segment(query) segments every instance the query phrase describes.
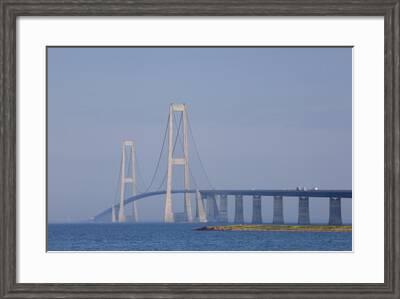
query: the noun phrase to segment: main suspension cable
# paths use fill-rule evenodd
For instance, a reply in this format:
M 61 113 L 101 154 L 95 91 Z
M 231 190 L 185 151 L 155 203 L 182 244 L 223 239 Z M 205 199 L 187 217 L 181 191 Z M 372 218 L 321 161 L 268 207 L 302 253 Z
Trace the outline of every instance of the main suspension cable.
M 151 188 L 153 184 L 157 174 L 160 164 L 162 156 L 164 150 L 167 133 L 169 124 L 170 115 L 168 115 L 167 124 L 164 133 L 164 135 L 161 150 L 159 156 L 154 173 L 153 174 L 151 181 L 147 188 L 146 188 L 144 192 L 148 192 Z
M 192 138 L 195 150 L 198 158 L 200 162 L 201 167 L 205 175 L 207 181 L 210 187 L 214 190 L 213 184 L 211 182 L 205 168 L 200 156 L 196 142 L 192 131 L 189 119 L 189 117 L 187 117 L 187 121 L 189 129 L 189 133 Z
M 138 159 L 137 158 L 137 154 L 135 160 L 136 161 L 137 177 L 138 178 L 136 186 L 137 192 L 137 193 L 141 193 L 142 188 L 139 188 L 139 179 L 142 187 L 143 187 L 147 186 L 143 177 L 141 167 Z

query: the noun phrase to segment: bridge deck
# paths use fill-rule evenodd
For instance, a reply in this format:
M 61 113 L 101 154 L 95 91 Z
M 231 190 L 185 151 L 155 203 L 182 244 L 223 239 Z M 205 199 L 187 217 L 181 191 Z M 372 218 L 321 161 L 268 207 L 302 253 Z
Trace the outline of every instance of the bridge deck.
M 198 190 L 203 195 L 232 195 L 253 196 L 255 195 L 266 196 L 300 197 L 328 198 L 331 197 L 352 198 L 352 190 L 270 190 L 250 189 L 248 190 Z M 124 202 L 125 205 L 137 200 L 153 196 L 165 194 L 167 192 L 164 190 L 158 191 L 143 193 L 137 195 L 126 199 Z M 94 217 L 94 220 L 96 220 L 103 216 L 112 212 L 112 208 L 109 208 Z M 189 190 L 172 190 L 172 193 L 196 193 L 197 190 L 191 189 Z M 118 204 L 114 206 L 118 207 Z

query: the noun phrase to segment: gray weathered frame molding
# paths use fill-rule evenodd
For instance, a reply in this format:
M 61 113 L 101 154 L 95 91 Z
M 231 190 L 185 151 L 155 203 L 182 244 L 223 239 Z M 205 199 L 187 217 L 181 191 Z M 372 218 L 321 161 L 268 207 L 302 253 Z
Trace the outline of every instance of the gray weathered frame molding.
M 379 298 L 400 298 L 400 181 L 399 177 L 400 161 L 399 157 L 400 123 L 399 97 L 400 69 L 400 25 L 399 20 L 400 0 L 249 0 L 202 0 L 196 1 L 176 0 L 0 0 L 0 125 L 0 288 L 0 298 L 202 298 Z M 16 282 L 16 127 L 16 19 L 20 16 L 384 16 L 385 26 L 385 200 L 385 282 L 381 284 L 22 284 Z

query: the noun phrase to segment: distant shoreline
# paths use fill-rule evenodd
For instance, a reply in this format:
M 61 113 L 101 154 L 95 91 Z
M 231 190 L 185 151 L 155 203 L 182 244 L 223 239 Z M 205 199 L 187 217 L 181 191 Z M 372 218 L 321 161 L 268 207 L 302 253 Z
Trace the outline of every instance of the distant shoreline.
M 261 224 L 258 225 L 254 224 L 247 225 L 229 225 L 207 226 L 203 226 L 194 230 L 201 231 L 271 231 L 275 232 L 279 231 L 288 232 L 352 232 L 352 225 L 283 225 Z

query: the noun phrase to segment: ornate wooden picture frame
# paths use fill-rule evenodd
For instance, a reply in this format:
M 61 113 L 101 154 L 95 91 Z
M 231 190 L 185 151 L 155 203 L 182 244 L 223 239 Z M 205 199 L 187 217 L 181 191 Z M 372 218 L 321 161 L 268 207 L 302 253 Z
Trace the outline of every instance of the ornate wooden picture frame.
M 195 1 L 173 0 L 160 1 L 146 0 L 133 1 L 128 0 L 0 0 L 1 39 L 0 64 L 0 190 L 1 194 L 0 215 L 0 298 L 322 298 L 400 298 L 400 179 L 399 175 L 400 109 L 400 0 L 367 0 L 363 1 L 345 0 L 284 0 L 280 1 L 270 0 L 241 1 L 233 0 Z M 17 148 L 16 79 L 16 38 L 17 32 L 16 23 L 18 16 L 383 16 L 385 29 L 385 101 L 384 105 L 385 113 L 385 170 L 385 263 L 385 281 L 381 284 L 194 284 L 27 284 L 17 283 L 16 274 L 16 241 L 17 237 L 16 218 L 17 213 L 16 200 L 16 154 Z

